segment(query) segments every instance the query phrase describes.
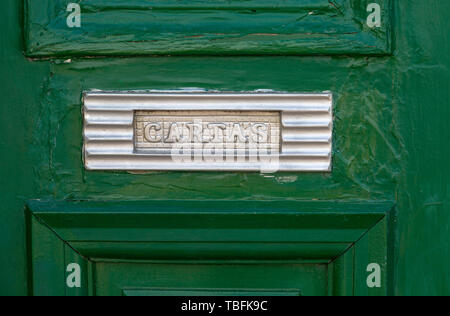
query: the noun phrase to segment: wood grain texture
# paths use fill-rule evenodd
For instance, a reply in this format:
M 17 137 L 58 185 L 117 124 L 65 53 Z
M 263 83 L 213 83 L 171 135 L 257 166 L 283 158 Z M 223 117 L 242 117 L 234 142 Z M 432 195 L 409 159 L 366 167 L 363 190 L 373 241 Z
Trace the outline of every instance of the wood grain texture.
M 69 28 L 65 22 L 69 14 L 66 12 L 67 0 L 26 0 L 26 39 L 27 55 L 33 57 L 63 56 L 142 55 L 293 55 L 331 54 L 384 55 L 391 53 L 392 13 L 391 0 L 377 0 L 382 6 L 382 27 L 371 29 L 366 25 L 368 0 L 309 0 L 269 1 L 263 0 L 241 1 L 236 0 L 230 1 L 219 0 L 175 1 L 171 0 L 159 1 L 134 0 L 130 1 L 94 0 L 81 1 L 81 18 L 82 24 L 80 28 Z

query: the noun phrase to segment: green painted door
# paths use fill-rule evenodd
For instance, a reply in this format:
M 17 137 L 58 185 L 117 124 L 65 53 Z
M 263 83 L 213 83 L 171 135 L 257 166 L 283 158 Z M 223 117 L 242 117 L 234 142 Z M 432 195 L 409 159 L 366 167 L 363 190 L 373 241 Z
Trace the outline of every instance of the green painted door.
M 100 295 L 179 295 L 183 296 L 196 295 L 228 295 L 232 296 L 241 295 L 253 296 L 276 295 L 298 296 L 303 295 L 327 295 L 327 265 L 286 264 L 261 263 L 257 264 L 205 264 L 197 263 L 187 264 L 165 263 L 157 264 L 135 263 L 100 263 L 96 265 L 95 294 Z
M 342 0 L 160 1 L 134 0 L 4 0 L 0 5 L 0 157 L 0 184 L 2 200 L 0 207 L 0 295 L 251 295 L 450 295 L 448 150 L 449 128 L 449 1 Z M 264 174 L 254 172 L 122 171 L 94 171 L 86 169 L 83 159 L 83 96 L 87 91 L 179 91 L 228 92 L 332 93 L 333 101 L 332 172 L 284 172 Z
M 29 263 L 32 274 L 31 293 L 37 295 L 225 295 L 386 295 L 388 282 L 387 251 L 387 216 L 393 205 L 389 203 L 364 203 L 225 201 L 187 201 L 97 202 L 54 202 L 32 201 L 27 204 Z M 370 275 L 377 272 L 366 268 L 375 263 L 380 271 L 371 279 Z

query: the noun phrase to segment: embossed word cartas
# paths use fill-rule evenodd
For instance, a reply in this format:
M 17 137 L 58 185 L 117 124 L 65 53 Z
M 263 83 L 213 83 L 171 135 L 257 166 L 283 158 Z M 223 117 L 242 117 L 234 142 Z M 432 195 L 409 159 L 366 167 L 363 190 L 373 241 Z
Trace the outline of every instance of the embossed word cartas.
M 220 171 L 258 171 L 265 172 L 288 171 L 329 171 L 331 167 L 332 111 L 332 98 L 330 94 L 311 94 L 241 93 L 237 94 L 223 93 L 124 93 L 93 92 L 84 94 L 84 156 L 86 168 L 90 170 L 171 170 Z

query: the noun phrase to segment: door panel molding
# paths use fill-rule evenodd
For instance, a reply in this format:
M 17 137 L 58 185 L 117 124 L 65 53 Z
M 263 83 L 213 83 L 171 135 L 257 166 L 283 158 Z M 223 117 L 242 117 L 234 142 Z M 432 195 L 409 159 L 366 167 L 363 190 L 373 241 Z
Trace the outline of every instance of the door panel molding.
M 29 201 L 26 205 L 30 275 L 30 295 L 56 294 L 63 295 L 72 293 L 82 295 L 95 294 L 93 282 L 96 262 L 124 262 L 128 261 L 185 263 L 206 262 L 238 263 L 253 262 L 311 262 L 328 264 L 330 277 L 328 290 L 330 295 L 351 294 L 356 295 L 387 294 L 387 216 L 394 204 L 390 202 L 376 202 L 372 201 L 360 203 L 275 201 L 163 201 L 113 202 L 60 201 Z M 61 292 L 64 287 L 61 279 L 62 269 L 76 259 L 83 267 L 86 274 L 82 288 L 78 291 Z M 372 262 L 379 263 L 383 270 L 383 288 L 369 290 L 365 284 L 367 276 L 366 266 Z
M 29 57 L 112 56 L 191 55 L 353 55 L 379 56 L 392 54 L 392 46 L 394 8 L 392 0 L 377 0 L 380 21 L 375 25 L 369 22 L 372 11 L 369 0 L 319 0 L 309 1 L 289 0 L 213 1 L 200 0 L 187 2 L 168 0 L 161 1 L 135 0 L 122 2 L 107 0 L 101 1 L 85 0 L 80 3 L 77 9 L 78 24 L 71 21 L 75 9 L 67 6 L 67 0 L 44 0 L 38 1 L 24 0 L 24 21 L 26 52 Z M 113 16 L 115 23 L 110 23 Z

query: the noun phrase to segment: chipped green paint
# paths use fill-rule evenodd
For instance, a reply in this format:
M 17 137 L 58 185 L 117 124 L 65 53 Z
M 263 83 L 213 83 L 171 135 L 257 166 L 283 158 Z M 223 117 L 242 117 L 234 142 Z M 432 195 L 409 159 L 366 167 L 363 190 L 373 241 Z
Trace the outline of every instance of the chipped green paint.
M 47 128 L 34 130 L 35 141 L 33 148 L 42 154 L 41 148 L 46 146 L 50 149 L 35 168 L 41 179 L 47 179 L 47 194 L 54 194 L 57 199 L 74 199 L 99 198 L 99 194 L 105 199 L 122 199 L 124 194 L 131 199 L 190 199 L 194 196 L 200 199 L 275 199 L 279 198 L 296 199 L 392 199 L 399 166 L 401 138 L 393 121 L 390 95 L 394 93 L 389 83 L 391 71 L 379 67 L 378 59 L 368 61 L 364 60 L 323 58 L 319 59 L 253 57 L 249 58 L 184 58 L 180 58 L 85 60 L 66 64 L 58 62 L 51 64 L 52 79 L 47 83 L 46 95 L 42 101 L 42 114 L 36 123 Z M 82 135 L 81 96 L 83 91 L 93 89 L 114 90 L 144 89 L 149 88 L 162 90 L 195 87 L 210 90 L 217 89 L 225 91 L 252 91 L 260 88 L 294 92 L 318 92 L 328 90 L 333 91 L 336 101 L 335 122 L 335 142 L 333 174 L 314 174 L 282 173 L 272 176 L 241 173 L 208 173 L 158 172 L 150 175 L 100 172 L 86 172 L 82 167 L 82 138 L 73 135 Z M 364 80 L 367 73 L 361 69 L 373 71 L 376 82 Z M 362 83 L 356 91 L 354 85 L 348 84 L 348 80 Z M 272 65 L 269 71 L 262 66 L 268 62 Z M 387 58 L 383 60 L 387 68 L 392 62 Z M 339 137 L 339 135 L 352 135 L 352 137 Z M 368 93 L 375 88 L 376 93 Z
M 33 61 L 23 57 L 22 18 L 24 14 L 19 0 L 5 0 L 0 5 L 0 70 L 1 81 L 0 138 L 2 202 L 0 206 L 0 294 L 27 295 L 26 233 L 23 209 L 29 199 L 111 201 L 188 199 L 193 200 L 315 200 L 349 202 L 393 200 L 396 206 L 387 225 L 389 233 L 388 263 L 392 286 L 389 295 L 449 294 L 450 265 L 449 232 L 450 226 L 448 149 L 450 106 L 449 88 L 450 46 L 450 2 L 439 0 L 395 1 L 394 36 L 395 50 L 393 56 L 375 57 L 344 56 L 340 57 L 261 57 L 169 57 L 85 59 Z M 88 89 L 173 89 L 195 87 L 210 90 L 237 91 L 263 89 L 297 92 L 313 92 L 330 90 L 335 94 L 334 167 L 332 174 L 288 174 L 268 176 L 236 173 L 166 173 L 134 174 L 107 172 L 85 172 L 82 166 L 81 143 L 81 92 Z M 342 277 L 334 285 L 336 289 L 345 292 L 349 271 L 345 268 L 354 253 L 347 253 L 335 267 Z M 44 241 L 57 244 L 53 236 L 43 236 Z M 68 259 L 77 256 L 66 249 Z M 360 266 L 358 271 L 363 275 L 365 267 Z M 372 253 L 362 257 L 365 262 Z M 373 241 L 361 240 L 370 245 Z
M 232 0 L 189 0 L 181 1 L 169 0 L 159 1 L 137 0 L 94 0 L 70 1 L 80 5 L 81 13 L 81 23 L 79 28 L 67 21 L 68 16 L 67 7 L 69 0 L 26 0 L 26 35 L 27 55 L 34 57 L 60 56 L 145 55 L 285 55 L 340 54 L 383 55 L 391 53 L 391 19 L 392 9 L 391 0 L 376 0 L 381 6 L 381 24 L 378 28 L 367 25 L 368 6 L 373 0 L 252 0 L 248 1 Z

